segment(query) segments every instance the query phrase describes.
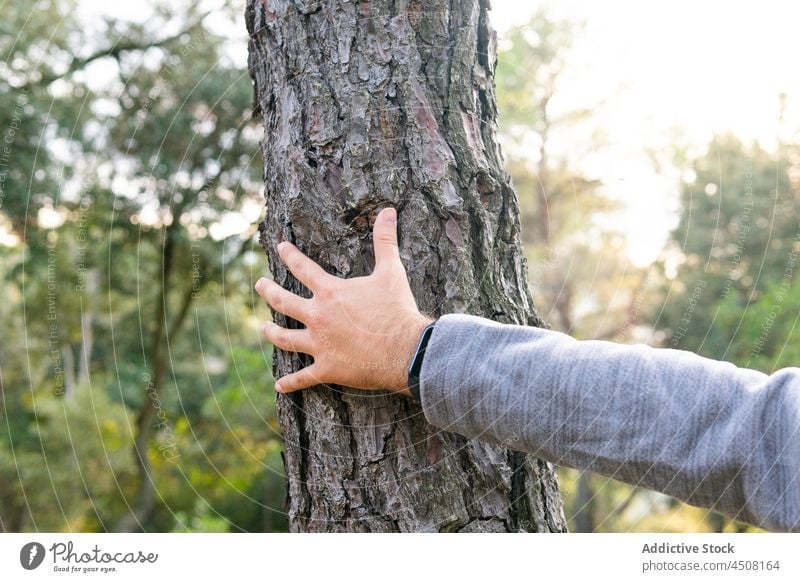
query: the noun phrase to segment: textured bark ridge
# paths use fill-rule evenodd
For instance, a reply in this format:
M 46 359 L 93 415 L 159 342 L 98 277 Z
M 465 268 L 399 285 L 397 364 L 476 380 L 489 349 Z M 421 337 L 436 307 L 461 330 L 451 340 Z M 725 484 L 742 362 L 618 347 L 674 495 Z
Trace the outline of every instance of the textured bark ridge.
M 339 0 L 249 0 L 246 17 L 250 35 L 250 70 L 255 82 L 256 108 L 263 118 L 267 210 L 261 237 L 276 282 L 297 293 L 309 293 L 283 267 L 274 250 L 280 240 L 290 240 L 337 277 L 368 275 L 374 263 L 370 231 L 377 210 L 390 204 L 398 209 L 400 252 L 421 310 L 434 316 L 454 312 L 467 312 L 506 322 L 540 325 L 528 288 L 525 260 L 520 246 L 518 205 L 496 141 L 495 38 L 487 20 L 487 0 L 381 0 L 350 2 Z M 543 461 L 446 433 L 427 424 L 419 407 L 403 397 L 325 386 L 278 398 L 278 411 L 285 440 L 291 528 L 298 531 L 565 531 L 561 500 L 552 467 Z M 304 357 L 278 351 L 273 365 L 279 377 L 307 364 Z M 298 325 L 276 313 L 276 322 L 292 327 Z

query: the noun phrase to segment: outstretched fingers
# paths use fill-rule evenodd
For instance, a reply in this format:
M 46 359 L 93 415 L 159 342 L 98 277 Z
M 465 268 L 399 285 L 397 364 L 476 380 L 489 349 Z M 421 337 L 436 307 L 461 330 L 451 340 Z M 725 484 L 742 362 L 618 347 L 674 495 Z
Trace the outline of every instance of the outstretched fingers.
M 299 352 L 311 354 L 313 350 L 313 343 L 310 335 L 307 329 L 298 330 L 284 328 L 272 322 L 265 322 L 262 327 L 262 333 L 268 341 L 283 351 Z
M 281 378 L 276 382 L 275 387 L 278 392 L 285 393 L 289 393 L 308 388 L 325 382 L 320 379 L 316 364 L 313 364 L 296 372 L 285 376 Z
M 321 286 L 327 279 L 332 278 L 332 275 L 328 274 L 319 265 L 304 254 L 295 246 L 288 242 L 284 241 L 279 244 L 277 248 L 280 257 L 295 277 L 309 289 L 313 292 Z
M 394 262 L 400 262 L 397 235 L 397 214 L 394 208 L 389 207 L 382 210 L 376 218 L 373 228 L 373 240 L 375 259 L 375 269 L 381 269 L 392 267 Z
M 276 311 L 288 316 L 298 321 L 306 323 L 310 310 L 310 300 L 298 296 L 283 288 L 275 282 L 265 278 L 261 278 L 256 283 L 255 288 L 259 295 L 266 300 L 269 305 Z

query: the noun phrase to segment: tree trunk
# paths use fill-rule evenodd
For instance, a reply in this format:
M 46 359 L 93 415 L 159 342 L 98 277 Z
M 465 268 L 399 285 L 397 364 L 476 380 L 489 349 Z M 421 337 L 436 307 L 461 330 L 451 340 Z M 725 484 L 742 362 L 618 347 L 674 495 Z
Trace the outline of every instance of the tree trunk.
M 85 288 L 87 303 L 82 305 L 81 318 L 81 342 L 80 359 L 78 371 L 78 385 L 83 385 L 88 382 L 93 348 L 93 327 L 95 318 L 96 306 L 98 304 L 97 297 L 99 289 L 99 273 L 98 268 L 94 267 L 87 270 L 85 282 Z
M 282 240 L 290 240 L 337 277 L 368 275 L 374 263 L 370 233 L 376 211 L 390 204 L 398 209 L 400 252 L 421 310 L 433 316 L 463 311 L 510 323 L 541 325 L 528 289 L 527 268 L 521 248 L 518 204 L 496 142 L 495 37 L 487 22 L 487 0 L 386 0 L 360 1 L 249 0 L 246 15 L 250 35 L 250 70 L 255 82 L 255 110 L 263 115 L 267 213 L 260 230 L 275 281 L 295 293 L 308 294 L 279 261 L 274 247 Z M 284 438 L 290 526 L 294 531 L 565 531 L 562 503 L 552 467 L 543 461 L 438 430 L 426 422 L 420 408 L 408 398 L 383 394 L 365 399 L 364 393 L 335 386 L 320 386 L 293 395 L 278 395 L 278 412 Z M 307 357 L 275 350 L 274 370 L 278 378 L 309 364 Z M 295 328 L 297 323 L 275 314 L 277 323 Z
M 591 475 L 587 472 L 581 472 L 577 479 L 577 493 L 575 502 L 574 525 L 574 532 L 581 533 L 593 533 L 596 527 L 595 518 L 596 495 L 591 482 Z

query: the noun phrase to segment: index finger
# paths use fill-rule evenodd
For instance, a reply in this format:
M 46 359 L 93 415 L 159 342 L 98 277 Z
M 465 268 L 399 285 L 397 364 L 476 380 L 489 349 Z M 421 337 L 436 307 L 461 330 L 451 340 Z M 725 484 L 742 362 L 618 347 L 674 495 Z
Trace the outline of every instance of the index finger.
M 319 265 L 304 254 L 295 246 L 287 241 L 283 241 L 278 245 L 277 249 L 281 258 L 294 276 L 309 289 L 313 292 L 318 288 L 325 279 L 331 276 L 322 269 Z

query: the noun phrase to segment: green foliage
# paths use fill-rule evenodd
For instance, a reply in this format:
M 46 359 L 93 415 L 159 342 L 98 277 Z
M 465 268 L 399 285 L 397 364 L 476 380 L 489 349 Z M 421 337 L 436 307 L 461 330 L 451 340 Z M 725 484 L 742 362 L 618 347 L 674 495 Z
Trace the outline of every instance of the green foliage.
M 580 28 L 564 22 L 555 21 L 544 12 L 537 13 L 529 23 L 513 27 L 499 45 L 503 49 L 498 57 L 497 82 L 501 125 L 508 165 L 520 198 L 522 228 L 537 309 L 553 327 L 580 338 L 641 342 L 652 337 L 650 325 L 657 316 L 648 314 L 651 305 L 658 305 L 661 278 L 656 270 L 633 266 L 625 256 L 626 238 L 607 226 L 609 217 L 619 209 L 610 194 L 608 185 L 589 179 L 567 160 L 554 156 L 550 143 L 561 129 L 593 115 L 591 103 L 572 111 L 558 111 L 561 75 L 565 70 L 571 40 Z M 666 497 L 590 473 L 559 469 L 559 480 L 571 529 L 579 531 L 710 531 L 730 526 L 726 520 L 676 502 Z M 728 229 L 717 234 L 717 244 L 724 248 L 735 234 L 735 225 L 729 224 L 736 212 L 736 204 L 742 202 L 734 190 L 725 201 L 731 216 L 719 226 L 715 222 L 717 214 L 706 206 L 698 207 L 697 197 L 684 192 L 685 211 L 700 214 L 690 220 L 686 213 L 678 231 L 690 229 L 694 239 L 684 249 L 692 253 L 700 253 L 717 229 Z M 675 280 L 675 287 L 687 286 L 690 292 L 697 277 L 696 258 L 689 258 Z M 706 163 L 700 160 L 692 190 L 704 188 L 714 167 L 710 156 Z M 763 156 L 754 158 L 760 173 L 764 164 Z M 712 198 L 703 193 L 700 204 L 708 204 Z M 670 313 L 657 320 L 659 325 L 670 319 Z M 722 168 L 723 175 L 729 175 L 731 168 Z
M 800 327 L 798 323 L 800 316 L 800 283 L 791 277 L 773 282 L 758 299 L 742 305 L 736 295 L 730 295 L 719 304 L 719 325 L 735 331 L 727 350 L 727 359 L 741 366 L 757 369 L 769 373 L 784 367 L 796 366 L 800 359 Z M 795 253 L 800 253 L 800 243 L 796 243 Z
M 173 482 L 164 481 L 165 500 L 170 507 L 180 507 L 187 499 L 170 501 L 170 486 L 174 485 L 179 492 L 183 481 L 190 486 L 198 498 L 185 510 L 189 522 L 204 516 L 222 520 L 231 531 L 251 531 L 285 529 L 288 525 L 283 512 L 272 504 L 285 497 L 280 435 L 275 414 L 274 382 L 263 375 L 271 358 L 271 350 L 265 351 L 236 347 L 230 350 L 226 381 L 217 387 L 207 386 L 208 392 L 202 400 L 203 404 L 197 415 L 180 422 L 177 427 L 177 449 L 181 455 Z M 165 470 L 168 464 L 161 463 Z
M 134 504 L 143 479 L 134 456 L 133 440 L 140 434 L 140 419 L 153 412 L 157 422 L 146 448 L 156 489 L 156 506 L 140 525 L 146 530 L 285 530 L 284 485 L 269 359 L 258 340 L 252 293 L 253 268 L 264 271 L 253 237 L 260 207 L 259 125 L 251 119 L 252 89 L 246 68 L 230 59 L 232 41 L 241 52 L 244 40 L 226 37 L 242 7 L 233 2 L 205 16 L 194 2 L 142 4 L 149 18 L 143 23 L 106 19 L 86 20 L 71 0 L 52 0 L 29 6 L 17 2 L 4 8 L 0 44 L 8 60 L 0 66 L 0 93 L 11 106 L 0 109 L 0 138 L 13 138 L 0 167 L 0 234 L 9 230 L 18 243 L 0 242 L 0 312 L 5 330 L 0 345 L 0 412 L 6 425 L 0 435 L 0 531 L 47 530 L 94 531 L 113 529 Z
M 23 397 L 22 405 L 30 424 L 27 431 L 17 431 L 0 439 L 0 480 L 14 489 L 5 491 L 6 502 L 23 497 L 30 511 L 30 527 L 41 530 L 102 531 L 124 507 L 122 482 L 132 474 L 133 468 L 129 413 L 122 405 L 112 402 L 104 390 L 82 385 L 73 397 L 56 396 L 52 391 L 38 390 Z M 4 515 L 14 517 L 8 507 L 4 505 Z
M 678 226 L 671 236 L 671 246 L 662 265 L 670 281 L 664 293 L 664 300 L 656 324 L 667 333 L 669 347 L 692 350 L 716 359 L 731 359 L 737 354 L 737 362 L 746 363 L 747 343 L 758 337 L 757 325 L 745 331 L 739 324 L 741 317 L 762 311 L 757 305 L 769 305 L 768 295 L 787 277 L 790 286 L 794 278 L 800 215 L 800 198 L 789 177 L 791 163 L 754 145 L 746 147 L 731 136 L 714 139 L 706 154 L 693 163 L 682 191 L 682 212 Z
M 706 153 L 690 163 L 681 192 L 681 216 L 660 264 L 666 278 L 661 302 L 654 302 L 653 322 L 663 332 L 666 346 L 689 350 L 768 373 L 787 366 L 796 366 L 800 356 L 797 339 L 797 319 L 800 312 L 800 287 L 796 280 L 800 247 L 800 195 L 797 179 L 797 148 L 783 144 L 774 152 L 768 152 L 755 143 L 748 146 L 731 136 L 719 136 L 711 142 Z M 754 529 L 709 513 L 704 519 L 713 531 L 741 531 Z
M 498 55 L 497 80 L 498 106 L 502 113 L 500 120 L 501 130 L 506 137 L 520 137 L 531 129 L 542 132 L 547 122 L 546 107 L 556 94 L 556 85 L 565 65 L 564 58 L 579 28 L 573 22 L 553 20 L 544 9 L 540 9 L 525 23 L 511 28 L 505 35 Z M 578 112 L 573 112 L 572 119 Z
M 560 99 L 559 82 L 565 66 L 564 58 L 579 27 L 572 23 L 552 19 L 540 10 L 525 24 L 513 27 L 499 44 L 503 48 L 498 56 L 497 81 L 501 128 L 507 152 L 507 165 L 519 196 L 525 249 L 530 261 L 530 273 L 539 310 L 554 327 L 580 337 L 627 339 L 637 322 L 630 315 L 630 306 L 642 292 L 644 272 L 632 266 L 624 256 L 625 240 L 623 235 L 604 226 L 603 220 L 620 209 L 606 194 L 602 183 L 588 178 L 568 160 L 551 154 L 551 142 L 556 132 L 590 116 L 589 109 L 575 109 L 554 117 L 551 106 Z M 532 153 L 528 144 L 538 144 L 537 150 Z

